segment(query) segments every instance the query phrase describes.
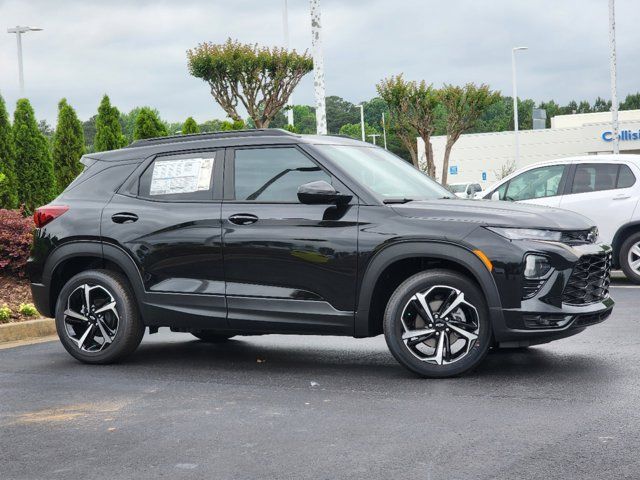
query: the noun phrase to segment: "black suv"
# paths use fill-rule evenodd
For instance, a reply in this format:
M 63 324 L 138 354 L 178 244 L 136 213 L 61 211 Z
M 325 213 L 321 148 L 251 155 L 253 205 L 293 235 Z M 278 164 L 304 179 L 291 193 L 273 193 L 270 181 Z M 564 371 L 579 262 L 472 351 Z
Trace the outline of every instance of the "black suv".
M 333 136 L 301 136 L 278 130 L 257 130 L 146 139 L 121 150 L 85 155 L 83 172 L 55 201 L 34 213 L 37 229 L 28 268 L 35 303 L 42 315 L 55 316 L 59 338 L 72 356 L 86 363 L 113 363 L 136 349 L 147 326 L 152 334 L 160 327 L 191 333 L 203 341 L 218 342 L 235 336 L 271 333 L 340 335 L 367 337 L 383 334 L 392 353 L 403 366 L 424 377 L 441 377 L 459 374 L 479 364 L 490 347 L 521 347 L 570 336 L 608 317 L 614 304 L 608 293 L 612 249 L 597 242 L 597 231 L 584 217 L 562 210 L 525 205 L 458 199 L 411 165 L 384 150 L 359 141 Z

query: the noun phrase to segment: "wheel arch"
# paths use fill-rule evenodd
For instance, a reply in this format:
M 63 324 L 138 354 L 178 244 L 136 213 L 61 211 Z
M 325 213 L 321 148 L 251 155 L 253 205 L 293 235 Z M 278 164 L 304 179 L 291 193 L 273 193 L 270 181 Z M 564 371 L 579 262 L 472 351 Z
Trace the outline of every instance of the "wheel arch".
M 96 268 L 106 269 L 119 272 L 127 278 L 134 291 L 140 314 L 142 310 L 142 301 L 144 293 L 143 283 L 138 270 L 133 260 L 124 251 L 114 246 L 91 241 L 76 241 L 62 245 L 52 252 L 45 264 L 42 277 L 44 285 L 48 285 L 48 299 L 43 308 L 48 308 L 48 312 L 40 310 L 46 316 L 53 316 L 58 295 L 64 285 L 72 276 L 85 270 Z
M 405 279 L 417 272 L 432 268 L 446 268 L 469 276 L 479 287 L 485 296 L 493 321 L 496 315 L 501 315 L 501 303 L 499 293 L 493 277 L 479 258 L 468 249 L 452 243 L 421 241 L 408 241 L 391 245 L 381 250 L 369 261 L 360 285 L 355 318 L 354 337 L 363 337 L 374 336 L 382 333 L 382 316 L 391 292 Z

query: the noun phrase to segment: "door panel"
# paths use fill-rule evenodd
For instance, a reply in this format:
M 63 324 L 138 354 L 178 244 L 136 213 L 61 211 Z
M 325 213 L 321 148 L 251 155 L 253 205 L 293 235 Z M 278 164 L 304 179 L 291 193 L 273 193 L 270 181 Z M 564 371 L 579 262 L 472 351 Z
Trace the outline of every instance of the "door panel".
M 256 331 L 311 332 L 345 334 L 353 334 L 353 312 L 355 303 L 357 268 L 357 227 L 358 207 L 355 199 L 349 205 L 306 205 L 295 202 L 298 183 L 324 179 L 331 181 L 338 190 L 346 190 L 303 153 L 292 147 L 253 149 L 250 153 L 238 148 L 238 159 L 231 150 L 225 168 L 225 197 L 229 196 L 227 186 L 238 192 L 239 199 L 225 200 L 222 206 L 223 245 L 229 325 L 233 328 Z M 234 174 L 236 160 L 240 176 L 230 181 L 227 176 Z M 270 163 L 262 169 L 260 160 Z
M 174 182 L 177 187 L 169 186 L 158 195 L 162 200 L 142 196 L 134 197 L 117 193 L 103 211 L 102 220 L 102 237 L 124 249 L 138 266 L 144 286 L 145 292 L 143 317 L 146 324 L 177 326 L 198 326 L 202 328 L 224 328 L 227 324 L 221 234 L 220 201 L 212 201 L 212 189 L 205 190 L 206 184 L 193 194 L 200 201 L 189 201 L 190 193 L 175 194 L 180 200 L 171 201 L 171 188 L 183 189 L 188 180 L 182 178 Z M 140 178 L 140 193 L 151 182 L 151 188 L 169 184 L 166 179 L 157 180 L 153 183 L 148 178 L 151 174 L 144 173 Z M 165 164 L 162 172 L 169 175 L 184 175 L 183 171 L 173 165 L 169 174 Z
M 601 240 L 606 243 L 611 243 L 615 234 L 619 227 L 630 220 L 638 200 L 638 183 L 626 165 L 601 163 L 595 164 L 583 164 L 577 164 L 569 186 L 568 193 L 563 196 L 560 206 L 565 209 L 580 213 L 593 221 L 598 227 Z M 631 182 L 624 174 L 628 172 L 631 176 Z

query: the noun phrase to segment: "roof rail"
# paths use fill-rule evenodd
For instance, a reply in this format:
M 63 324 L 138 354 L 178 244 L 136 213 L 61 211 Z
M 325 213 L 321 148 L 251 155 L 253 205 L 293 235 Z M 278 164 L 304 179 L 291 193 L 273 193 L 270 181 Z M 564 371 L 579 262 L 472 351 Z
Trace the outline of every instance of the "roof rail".
M 204 133 L 176 135 L 137 140 L 128 145 L 126 148 L 168 144 L 182 142 L 202 140 L 241 137 L 257 137 L 288 136 L 298 136 L 297 134 L 281 129 L 250 129 L 246 130 L 235 130 Z

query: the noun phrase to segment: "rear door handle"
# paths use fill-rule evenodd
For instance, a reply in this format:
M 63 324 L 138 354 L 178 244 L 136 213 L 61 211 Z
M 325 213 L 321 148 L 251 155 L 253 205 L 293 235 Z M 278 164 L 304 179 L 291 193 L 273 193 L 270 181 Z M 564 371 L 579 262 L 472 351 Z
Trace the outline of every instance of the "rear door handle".
M 258 221 L 258 217 L 254 215 L 241 213 L 242 214 L 236 214 L 232 215 L 227 219 L 232 223 L 239 225 L 247 225 L 252 224 Z
M 113 222 L 121 224 L 130 223 L 136 222 L 138 220 L 138 216 L 136 214 L 127 212 L 122 212 L 114 214 L 111 218 Z

